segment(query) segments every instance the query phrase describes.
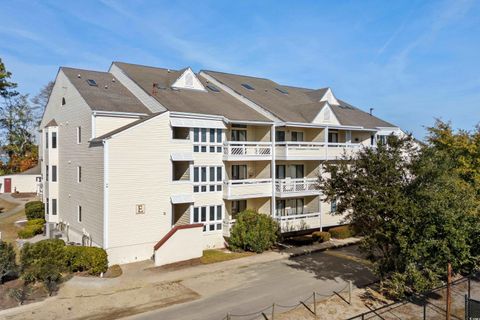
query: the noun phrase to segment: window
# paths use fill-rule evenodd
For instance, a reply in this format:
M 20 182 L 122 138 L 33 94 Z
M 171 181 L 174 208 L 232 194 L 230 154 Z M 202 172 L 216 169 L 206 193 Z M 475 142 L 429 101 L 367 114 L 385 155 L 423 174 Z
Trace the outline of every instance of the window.
M 333 143 L 338 143 L 338 132 L 329 132 L 328 135 L 328 142 Z
M 286 175 L 286 166 L 284 165 L 276 165 L 276 171 L 275 173 L 276 179 L 285 179 Z
M 289 94 L 287 93 L 289 92 L 284 89 L 276 87 L 275 89 L 281 93 L 284 94 Z
M 334 213 L 337 211 L 337 201 L 335 198 L 331 203 L 331 212 Z
M 194 213 L 192 219 L 194 223 L 203 223 L 204 225 L 203 232 L 209 232 L 222 230 L 223 212 L 221 205 L 216 205 L 213 206 L 194 207 L 193 211 Z
M 46 131 L 45 134 L 45 148 L 48 149 L 49 147 L 49 142 L 48 144 L 49 138 L 48 131 Z
M 49 214 L 49 198 L 46 198 L 46 213 Z
M 304 209 L 304 199 L 302 198 L 292 198 L 294 199 L 290 199 L 278 200 L 276 202 L 276 210 L 277 216 L 299 215 L 305 214 Z
M 77 208 L 77 214 L 78 222 L 82 222 L 82 207 L 79 205 Z
M 304 165 L 291 165 L 289 166 L 290 172 L 290 177 L 296 179 L 304 178 Z
M 57 182 L 57 167 L 58 166 L 54 165 L 52 167 L 52 182 Z
M 194 185 L 193 190 L 195 193 L 202 192 L 209 192 L 222 191 L 222 184 L 223 180 L 222 173 L 223 168 L 219 166 L 218 167 L 214 166 L 208 167 L 206 166 L 198 167 L 197 166 L 193 168 L 194 181 Z
M 303 132 L 293 131 L 292 130 L 291 135 L 292 141 L 304 141 L 304 134 Z
M 63 107 L 66 103 L 66 101 L 64 97 L 62 97 L 62 102 L 61 103 Z
M 49 167 L 47 164 L 45 168 L 46 170 L 46 172 L 45 181 L 47 181 L 48 183 L 49 179 Z
M 222 129 L 218 129 L 210 128 L 211 129 L 203 128 L 193 128 L 194 143 L 193 148 L 194 152 L 211 153 L 220 153 L 223 151 L 222 138 Z
M 82 170 L 81 166 L 77 166 L 77 181 L 79 184 L 82 180 Z
M 232 180 L 242 180 L 247 179 L 247 165 L 232 165 L 231 170 L 232 176 Z
M 52 215 L 57 215 L 57 199 L 52 199 Z
M 247 141 L 247 130 L 232 129 L 231 134 L 231 140 L 234 141 Z
M 77 127 L 77 144 L 80 144 L 82 140 L 81 137 L 81 127 L 79 127 L 81 126 Z
M 57 134 L 56 132 L 52 132 L 52 148 L 55 149 L 57 148 Z
M 231 210 L 232 218 L 235 219 L 236 219 L 237 214 L 246 210 L 247 206 L 247 201 L 245 200 L 235 200 L 237 201 L 232 201 L 232 206 Z
M 284 131 L 279 130 L 275 132 L 275 138 L 276 142 L 284 142 L 285 140 L 285 131 Z
M 241 85 L 245 88 L 252 91 L 255 90 L 252 86 L 246 83 L 242 83 Z

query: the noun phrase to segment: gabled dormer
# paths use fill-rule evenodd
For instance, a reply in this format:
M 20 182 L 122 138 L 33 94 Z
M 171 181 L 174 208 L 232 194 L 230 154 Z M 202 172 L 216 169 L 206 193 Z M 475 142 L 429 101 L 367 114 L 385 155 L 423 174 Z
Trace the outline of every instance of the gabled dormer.
M 316 124 L 336 125 L 340 125 L 340 123 L 337 118 L 332 109 L 328 101 L 324 101 L 324 105 L 323 106 L 312 122 Z
M 319 101 L 325 101 L 327 102 L 331 105 L 340 105 L 339 101 L 337 100 L 332 91 L 330 88 L 327 88 L 327 89 L 323 95 L 320 99 Z
M 186 89 L 193 90 L 206 91 L 205 87 L 204 87 L 190 67 L 188 67 L 181 75 L 177 80 L 175 80 L 171 87 L 173 88 L 180 89 Z

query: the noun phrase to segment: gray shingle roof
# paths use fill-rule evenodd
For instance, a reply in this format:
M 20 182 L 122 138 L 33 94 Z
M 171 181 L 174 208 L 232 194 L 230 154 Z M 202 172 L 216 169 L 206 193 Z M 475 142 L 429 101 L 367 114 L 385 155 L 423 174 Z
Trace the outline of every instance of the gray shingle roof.
M 151 95 L 162 105 L 170 111 L 194 113 L 224 116 L 230 120 L 245 121 L 272 121 L 250 108 L 226 92 L 220 89 L 220 92 L 204 91 L 184 89 L 172 89 L 171 86 L 182 74 L 186 70 L 172 70 L 118 62 L 114 62 L 123 72 L 146 92 Z M 156 94 L 152 95 L 153 83 L 158 83 Z M 204 78 L 198 77 L 204 87 L 209 83 Z
M 284 121 L 293 122 L 304 122 L 311 123 L 326 104 L 319 101 L 323 96 L 327 92 L 328 88 L 316 89 L 317 90 L 290 86 L 284 86 L 268 79 L 226 73 L 213 71 L 202 71 L 213 77 L 218 81 L 267 110 Z M 345 102 L 339 100 L 341 106 L 331 106 L 341 125 L 361 126 L 366 128 L 387 127 L 396 127 L 396 126 L 369 114 Z M 245 83 L 252 86 L 255 90 L 249 90 L 241 85 Z M 280 88 L 286 90 L 288 94 L 281 93 L 275 88 Z
M 151 112 L 124 86 L 110 72 L 101 72 L 63 67 L 61 69 L 93 111 L 108 111 L 134 113 L 141 113 L 150 114 Z M 97 86 L 88 85 L 87 79 L 95 80 Z M 78 75 L 82 76 L 79 79 Z

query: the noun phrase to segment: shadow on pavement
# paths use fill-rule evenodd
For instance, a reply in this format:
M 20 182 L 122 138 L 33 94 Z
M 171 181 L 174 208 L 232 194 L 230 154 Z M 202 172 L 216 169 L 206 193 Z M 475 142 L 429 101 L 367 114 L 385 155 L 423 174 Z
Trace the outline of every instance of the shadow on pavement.
M 359 251 L 357 245 L 343 248 L 331 250 L 290 258 L 289 267 L 308 272 L 313 273 L 317 279 L 324 280 L 330 280 L 337 281 L 341 279 L 344 281 L 351 281 L 357 287 L 362 287 L 368 285 L 377 280 L 376 276 L 371 271 L 369 263 L 365 260 L 363 255 Z

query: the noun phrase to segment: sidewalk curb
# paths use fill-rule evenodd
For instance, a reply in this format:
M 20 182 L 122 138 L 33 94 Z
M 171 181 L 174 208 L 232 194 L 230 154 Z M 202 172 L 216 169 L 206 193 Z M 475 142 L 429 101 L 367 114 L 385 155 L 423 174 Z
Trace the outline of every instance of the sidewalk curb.
M 290 253 L 289 256 L 293 258 L 293 257 L 297 257 L 307 255 L 314 253 L 321 252 L 332 249 L 337 249 L 339 248 L 351 246 L 360 243 L 361 239 L 362 238 L 358 238 L 356 241 L 341 243 L 332 243 L 332 245 L 318 248 L 314 248 L 310 250 L 306 249 L 300 252 Z

